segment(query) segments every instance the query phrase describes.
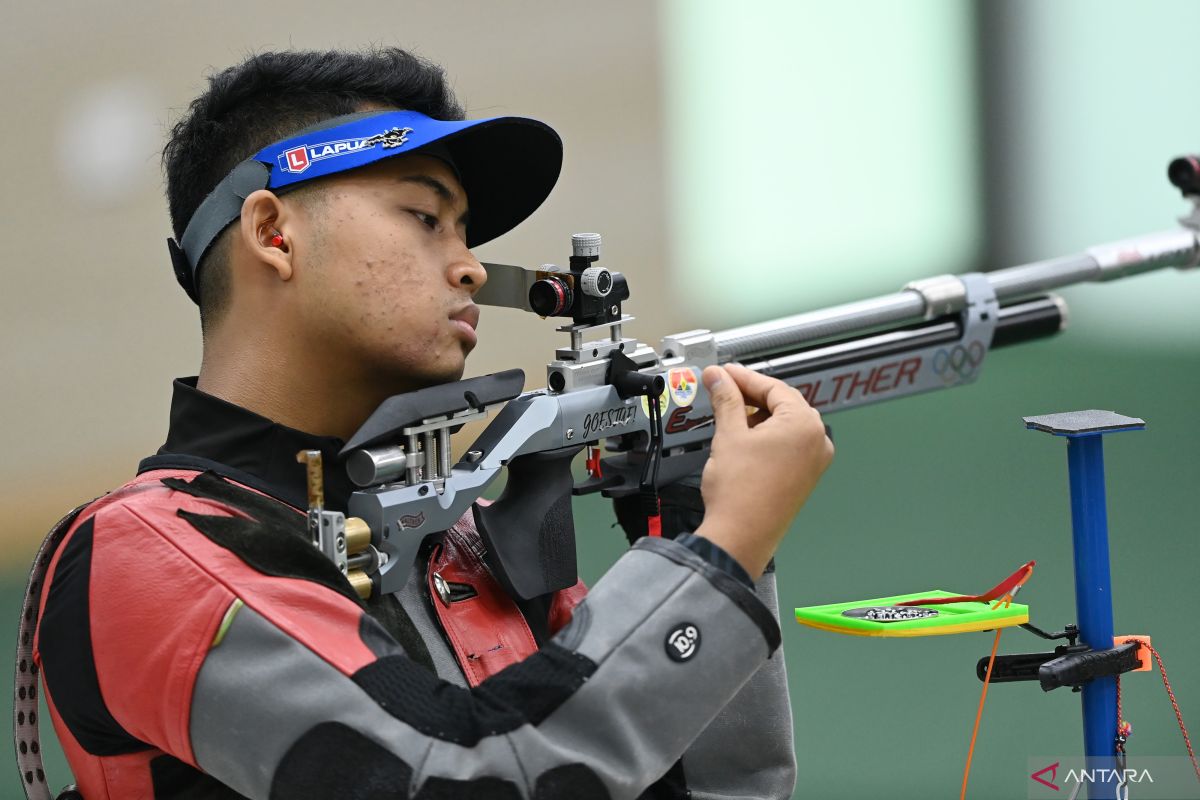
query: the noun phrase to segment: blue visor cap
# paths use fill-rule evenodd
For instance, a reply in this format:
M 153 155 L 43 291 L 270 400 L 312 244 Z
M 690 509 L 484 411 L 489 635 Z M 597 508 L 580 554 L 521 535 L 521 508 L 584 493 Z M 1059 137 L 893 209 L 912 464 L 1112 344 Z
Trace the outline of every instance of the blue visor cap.
M 423 152 L 449 159 L 466 192 L 470 212 L 466 244 L 472 248 L 502 235 L 533 213 L 551 192 L 561 170 L 562 142 L 552 128 L 534 119 L 509 117 L 443 122 L 412 111 L 370 111 L 334 118 L 267 147 L 237 166 L 212 191 L 193 214 L 179 242 L 167 240 L 176 277 L 193 301 L 199 301 L 194 283 L 198 265 L 219 234 L 239 217 L 244 199 L 255 190 L 268 189 L 282 193 L 308 181 L 374 163 L 387 157 Z

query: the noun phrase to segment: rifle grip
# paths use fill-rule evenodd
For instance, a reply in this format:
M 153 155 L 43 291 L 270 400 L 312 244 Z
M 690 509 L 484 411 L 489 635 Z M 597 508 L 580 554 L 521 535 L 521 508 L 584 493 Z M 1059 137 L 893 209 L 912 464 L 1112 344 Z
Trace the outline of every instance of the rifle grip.
M 474 505 L 473 512 L 476 526 L 487 549 L 483 557 L 487 566 L 510 594 L 523 600 L 569 588 L 578 581 L 574 526 L 571 503 L 574 480 L 571 469 L 572 460 L 583 446 L 572 447 L 520 456 L 509 462 L 506 486 L 498 500 L 487 506 Z

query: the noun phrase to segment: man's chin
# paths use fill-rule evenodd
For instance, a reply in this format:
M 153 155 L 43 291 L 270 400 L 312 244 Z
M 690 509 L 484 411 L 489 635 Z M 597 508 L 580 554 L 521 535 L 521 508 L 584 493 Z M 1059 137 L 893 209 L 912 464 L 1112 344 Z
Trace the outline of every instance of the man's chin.
M 437 370 L 431 370 L 419 373 L 410 373 L 403 378 L 402 383 L 410 387 L 405 391 L 412 391 L 433 386 L 456 382 L 462 379 L 465 369 L 465 363 L 453 368 Z
M 377 361 L 373 370 L 367 369 L 368 380 L 375 392 L 384 393 L 384 397 L 407 393 L 432 386 L 455 382 L 462 379 L 465 368 L 465 357 L 457 357 L 457 353 L 453 351 L 439 358 L 427 360 L 423 363 L 413 363 L 415 359 L 409 358 L 384 361 Z

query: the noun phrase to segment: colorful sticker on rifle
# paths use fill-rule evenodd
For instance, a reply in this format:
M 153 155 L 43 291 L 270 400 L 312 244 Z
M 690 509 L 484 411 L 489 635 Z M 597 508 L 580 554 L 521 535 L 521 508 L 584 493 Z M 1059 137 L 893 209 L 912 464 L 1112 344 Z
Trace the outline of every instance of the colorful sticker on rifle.
M 672 398 L 676 404 L 682 407 L 691 406 L 698 392 L 698 381 L 696 373 L 693 369 L 685 367 L 670 370 L 668 374 L 668 388 Z
M 660 414 L 665 418 L 670 405 L 669 400 L 669 390 L 664 384 L 664 389 L 659 399 Z M 641 396 L 641 406 L 647 418 L 650 418 L 650 405 L 648 396 Z

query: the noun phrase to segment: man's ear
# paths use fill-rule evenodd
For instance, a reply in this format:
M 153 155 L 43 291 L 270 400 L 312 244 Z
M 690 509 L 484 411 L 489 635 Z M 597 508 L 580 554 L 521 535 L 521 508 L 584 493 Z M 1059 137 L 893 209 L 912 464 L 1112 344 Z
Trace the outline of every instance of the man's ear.
M 253 262 L 273 271 L 280 280 L 289 281 L 293 275 L 292 250 L 289 241 L 289 227 L 291 222 L 286 207 L 274 193 L 264 188 L 253 192 L 246 197 L 242 205 L 238 235 L 244 248 L 253 257 Z

